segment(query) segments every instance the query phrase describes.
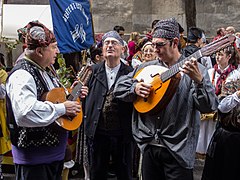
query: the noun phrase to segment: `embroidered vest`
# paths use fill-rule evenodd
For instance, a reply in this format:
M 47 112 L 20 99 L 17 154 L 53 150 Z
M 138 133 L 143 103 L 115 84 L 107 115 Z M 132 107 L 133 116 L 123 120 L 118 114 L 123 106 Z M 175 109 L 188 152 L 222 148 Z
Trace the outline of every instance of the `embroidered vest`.
M 48 126 L 42 127 L 35 127 L 31 128 L 25 127 L 20 127 L 16 124 L 10 99 L 6 94 L 7 116 L 7 121 L 10 133 L 10 136 L 12 144 L 18 147 L 23 148 L 35 147 L 44 146 L 57 146 L 59 143 L 58 137 L 59 129 L 54 126 L 56 126 L 54 123 Z M 9 78 L 13 72 L 14 72 L 19 69 L 23 69 L 29 72 L 33 77 L 37 87 L 37 99 L 40 100 L 43 94 L 48 91 L 48 90 L 47 86 L 40 73 L 39 74 L 39 69 L 35 65 L 28 61 L 24 59 L 23 59 L 19 61 L 10 73 L 8 77 Z
M 101 131 L 112 133 L 119 135 L 121 134 L 122 126 L 121 128 L 121 123 L 119 115 L 119 107 L 118 100 L 113 97 L 113 88 L 111 88 L 107 94 L 106 97 L 103 107 L 101 116 L 100 117 L 98 125 L 98 129 Z

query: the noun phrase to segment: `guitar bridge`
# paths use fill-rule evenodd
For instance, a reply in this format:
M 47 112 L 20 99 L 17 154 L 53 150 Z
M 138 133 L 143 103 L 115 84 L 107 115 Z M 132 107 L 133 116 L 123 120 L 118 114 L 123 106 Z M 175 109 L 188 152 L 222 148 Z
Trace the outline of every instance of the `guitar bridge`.
M 63 117 L 68 120 L 71 121 L 72 121 L 75 116 L 70 116 L 64 115 Z

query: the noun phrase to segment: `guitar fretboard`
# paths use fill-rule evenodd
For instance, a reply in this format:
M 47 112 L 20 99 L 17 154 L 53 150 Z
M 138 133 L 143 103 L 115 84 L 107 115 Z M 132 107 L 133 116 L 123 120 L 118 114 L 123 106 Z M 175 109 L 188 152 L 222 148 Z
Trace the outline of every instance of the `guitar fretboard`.
M 185 62 L 190 60 L 193 57 L 197 59 L 201 57 L 202 57 L 202 55 L 201 50 L 198 50 L 198 51 L 189 56 L 178 63 L 174 65 L 168 70 L 164 72 L 161 74 L 161 78 L 162 82 L 165 82 L 166 81 L 179 72 L 180 72 L 179 67 L 182 67 Z
M 71 93 L 68 97 L 67 99 L 71 101 L 76 101 L 79 96 L 80 95 L 82 86 L 86 84 L 92 73 L 92 70 L 90 66 L 86 66 L 81 72 L 79 76 L 79 79 L 78 83 L 73 89 Z
M 74 88 L 71 93 L 68 97 L 67 99 L 71 101 L 76 101 L 79 96 L 81 92 L 81 88 L 83 84 L 80 82 L 78 82 L 78 83 Z

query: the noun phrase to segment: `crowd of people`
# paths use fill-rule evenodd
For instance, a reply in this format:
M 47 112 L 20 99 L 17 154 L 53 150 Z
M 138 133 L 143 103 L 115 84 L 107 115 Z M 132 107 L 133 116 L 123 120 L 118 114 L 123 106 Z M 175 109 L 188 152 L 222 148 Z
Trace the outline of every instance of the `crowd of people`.
M 217 48 L 213 55 L 196 57 L 191 54 L 196 54 L 204 48 L 208 48 L 209 39 L 207 40 L 205 31 L 197 27 L 190 27 L 185 38 L 183 27 L 173 18 L 152 21 L 152 30 L 143 36 L 138 32 L 132 32 L 128 41 L 124 40 L 124 27 L 117 25 L 111 30 L 96 38 L 96 43 L 89 48 L 89 59 L 85 66 L 91 69 L 88 81 L 80 86 L 78 81 L 73 82 L 71 89 L 78 88 L 80 100 L 69 99 L 67 95 L 63 101 L 56 103 L 46 98 L 53 90 L 57 97 L 60 89 L 66 90 L 53 67 L 59 52 L 56 39 L 52 31 L 37 21 L 30 22 L 20 31 L 19 36 L 25 47 L 23 54 L 19 57 L 11 71 L 7 73 L 5 69 L 3 56 L 1 54 L 0 73 L 0 118 L 0 179 L 3 179 L 1 166 L 5 153 L 11 151 L 15 168 L 16 179 L 21 180 L 34 179 L 39 180 L 50 179 L 54 180 L 68 179 L 68 175 L 64 175 L 64 168 L 72 168 L 65 162 L 71 160 L 71 151 L 67 145 L 70 131 L 65 129 L 63 119 L 70 121 L 82 114 L 82 123 L 78 130 L 77 144 L 83 144 L 73 152 L 81 152 L 77 156 L 82 156 L 82 164 L 85 180 L 107 180 L 110 175 L 120 180 L 130 180 L 134 178 L 149 180 L 161 179 L 170 180 L 193 180 L 193 170 L 196 157 L 205 160 L 202 180 L 233 180 L 238 179 L 240 139 L 239 108 L 240 96 L 239 45 L 239 35 L 232 26 L 219 28 L 212 42 L 221 42 L 223 37 L 234 37 L 232 42 L 220 49 Z

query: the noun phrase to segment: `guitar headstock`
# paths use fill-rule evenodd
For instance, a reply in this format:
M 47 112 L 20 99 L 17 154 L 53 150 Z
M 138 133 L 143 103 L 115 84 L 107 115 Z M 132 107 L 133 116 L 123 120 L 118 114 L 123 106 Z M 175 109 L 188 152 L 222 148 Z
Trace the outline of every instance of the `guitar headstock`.
M 219 39 L 208 44 L 202 48 L 201 49 L 202 56 L 208 56 L 227 47 L 233 45 L 234 41 L 235 43 L 236 37 L 233 35 L 227 35 Z
M 77 78 L 78 80 L 82 82 L 82 84 L 84 84 L 85 85 L 90 77 L 92 73 L 92 69 L 91 66 L 87 65 L 83 67 L 82 68 L 79 72 L 78 71 Z

